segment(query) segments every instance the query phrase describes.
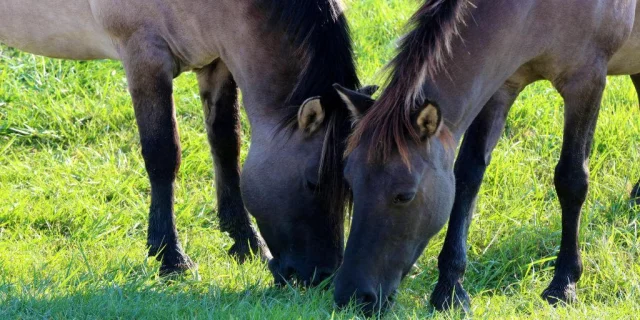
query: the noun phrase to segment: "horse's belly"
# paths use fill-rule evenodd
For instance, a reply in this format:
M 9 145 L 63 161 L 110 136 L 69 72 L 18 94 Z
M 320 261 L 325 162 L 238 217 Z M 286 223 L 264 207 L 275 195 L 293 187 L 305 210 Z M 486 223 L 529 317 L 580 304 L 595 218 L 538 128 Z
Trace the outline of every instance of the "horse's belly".
M 608 67 L 608 75 L 623 75 L 636 74 L 640 73 L 640 42 L 634 46 L 629 45 L 624 47 L 615 54 L 609 62 Z
M 613 56 L 610 60 L 608 66 L 608 73 L 611 75 L 621 75 L 636 74 L 640 73 L 640 3 L 636 4 L 634 25 L 628 40 L 623 45 Z
M 118 54 L 115 46 L 106 32 L 101 29 L 94 19 L 89 1 L 85 0 L 0 0 L 0 42 L 24 51 L 40 55 L 57 58 L 85 60 L 107 58 L 118 59 Z
M 610 60 L 608 66 L 608 73 L 611 75 L 624 75 L 640 73 L 640 26 L 637 20 L 630 38 L 625 43 L 613 56 Z

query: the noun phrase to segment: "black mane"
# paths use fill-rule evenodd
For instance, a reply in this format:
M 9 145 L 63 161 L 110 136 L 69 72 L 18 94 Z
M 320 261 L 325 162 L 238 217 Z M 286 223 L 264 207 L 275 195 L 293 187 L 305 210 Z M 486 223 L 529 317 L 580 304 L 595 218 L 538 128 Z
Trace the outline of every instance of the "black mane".
M 276 28 L 284 31 L 286 35 L 291 42 L 295 51 L 304 64 L 296 85 L 287 102 L 290 106 L 300 106 L 307 98 L 315 96 L 337 96 L 332 87 L 335 82 L 354 90 L 359 84 L 353 56 L 349 27 L 345 17 L 342 12 L 342 4 L 340 0 L 256 0 L 266 13 L 268 17 L 268 28 Z
M 350 205 L 350 193 L 342 175 L 343 165 L 343 157 L 346 141 L 351 129 L 349 112 L 332 86 L 335 82 L 347 88 L 356 89 L 360 86 L 356 71 L 348 23 L 343 13 L 341 0 L 256 0 L 268 17 L 268 28 L 282 31 L 292 44 L 292 48 L 302 63 L 302 67 L 296 84 L 285 105 L 287 112 L 282 121 L 282 127 L 291 130 L 297 129 L 297 113 L 302 103 L 310 97 L 320 96 L 325 112 L 325 134 L 320 165 L 318 190 L 320 199 L 326 200 L 326 209 L 330 214 L 327 218 L 336 219 L 342 224 L 345 205 Z M 338 241 L 343 235 L 334 235 Z

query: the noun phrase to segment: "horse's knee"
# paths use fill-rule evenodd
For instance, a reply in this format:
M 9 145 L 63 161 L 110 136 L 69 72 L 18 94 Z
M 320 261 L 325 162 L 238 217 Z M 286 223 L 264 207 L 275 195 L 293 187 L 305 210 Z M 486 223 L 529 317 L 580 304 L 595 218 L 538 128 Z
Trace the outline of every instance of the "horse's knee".
M 237 85 L 227 66 L 221 61 L 217 60 L 206 68 L 199 71 L 197 75 L 198 79 L 201 100 L 203 107 L 207 129 L 209 133 L 209 138 L 214 142 L 224 140 L 229 134 L 229 130 L 235 130 L 239 123 L 239 117 L 238 94 Z
M 584 165 L 581 163 L 570 163 L 561 160 L 556 167 L 554 181 L 556 191 L 561 202 L 580 205 L 585 201 L 588 190 L 589 181 L 588 172 Z
M 150 180 L 156 182 L 170 182 L 174 180 L 177 174 L 181 161 L 181 152 L 179 143 L 175 139 L 157 136 L 149 136 L 141 139 L 142 153 Z
M 147 171 L 152 182 L 166 182 L 174 180 L 181 161 L 179 137 L 172 98 L 173 87 L 170 69 L 172 65 L 168 55 L 153 56 L 149 53 L 141 52 L 132 55 L 125 62 L 129 89 L 133 102 L 140 138 L 142 153 Z M 163 52 L 159 48 L 157 52 Z
M 462 193 L 469 193 L 475 196 L 479 189 L 483 179 L 485 172 L 491 161 L 491 153 L 493 149 L 489 147 L 485 147 L 485 141 L 479 141 L 470 137 L 465 137 L 455 164 L 456 191 L 458 195 Z
M 239 120 L 234 118 L 232 114 L 224 116 L 219 116 L 216 121 L 212 124 L 210 129 L 208 132 L 208 136 L 212 149 L 216 156 L 223 157 L 226 155 L 234 155 L 239 152 L 240 146 L 240 134 Z

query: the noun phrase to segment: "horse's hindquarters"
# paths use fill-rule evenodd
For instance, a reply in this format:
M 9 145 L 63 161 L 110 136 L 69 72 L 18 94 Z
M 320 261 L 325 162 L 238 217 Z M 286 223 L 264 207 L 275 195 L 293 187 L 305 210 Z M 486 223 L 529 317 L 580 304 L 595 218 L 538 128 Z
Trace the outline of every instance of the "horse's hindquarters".
M 107 33 L 102 30 L 94 19 L 89 1 L 83 0 L 53 0 L 49 1 L 31 0 L 1 0 L 0 5 L 0 42 L 24 51 L 49 57 L 82 60 L 108 58 L 118 59 L 116 48 Z

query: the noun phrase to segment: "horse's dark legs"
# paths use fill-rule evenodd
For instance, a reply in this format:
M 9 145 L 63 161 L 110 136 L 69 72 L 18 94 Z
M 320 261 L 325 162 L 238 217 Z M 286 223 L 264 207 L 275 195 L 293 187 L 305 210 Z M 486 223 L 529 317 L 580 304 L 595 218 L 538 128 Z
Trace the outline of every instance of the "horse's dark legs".
M 640 180 L 633 188 L 631 194 L 631 205 L 636 205 L 640 206 Z
M 194 266 L 188 256 L 184 254 L 178 239 L 173 208 L 174 188 L 174 181 L 180 165 L 181 152 L 172 98 L 172 80 L 174 69 L 173 60 L 163 40 L 147 37 L 137 37 L 133 35 L 123 46 L 123 61 L 134 106 L 140 137 L 142 152 L 151 185 L 151 202 L 147 242 L 150 256 L 156 256 L 162 262 L 160 273 L 165 274 L 184 271 Z
M 497 143 L 503 131 L 508 112 L 520 91 L 521 86 L 504 85 L 487 103 L 466 132 L 455 166 L 456 188 L 455 200 L 450 219 L 445 241 L 439 257 L 439 280 L 431 296 L 431 303 L 436 309 L 441 310 L 453 307 L 461 307 L 467 312 L 469 308 L 469 298 L 462 286 L 462 278 L 465 271 L 467 259 L 467 235 L 479 189 L 486 169 L 490 162 L 491 154 Z
M 633 201 L 636 205 L 640 205 L 640 180 L 634 187 L 632 190 L 631 197 L 631 201 Z M 633 83 L 637 93 L 639 102 L 640 102 L 640 74 L 634 74 L 636 75 L 631 75 L 630 77 Z
M 579 248 L 578 238 L 581 209 L 586 198 L 588 190 L 588 160 L 602 96 L 606 81 L 606 67 L 598 68 L 598 62 L 593 65 L 586 68 L 581 72 L 563 80 L 557 87 L 565 101 L 565 119 L 563 144 L 560 159 L 556 167 L 554 182 L 562 210 L 562 232 L 560 249 L 556 262 L 554 278 L 548 288 L 543 292 L 542 297 L 552 304 L 562 301 L 571 302 L 576 299 L 576 284 L 583 271 Z
M 198 79 L 205 117 L 207 132 L 215 167 L 216 185 L 219 221 L 221 230 L 228 233 L 235 242 L 228 252 L 242 261 L 249 257 L 252 253 L 261 254 L 265 257 L 269 256 L 268 250 L 257 233 L 252 227 L 242 199 L 239 185 L 240 175 L 239 157 L 240 153 L 240 125 L 237 86 L 230 72 L 222 61 L 218 60 L 198 72 Z

